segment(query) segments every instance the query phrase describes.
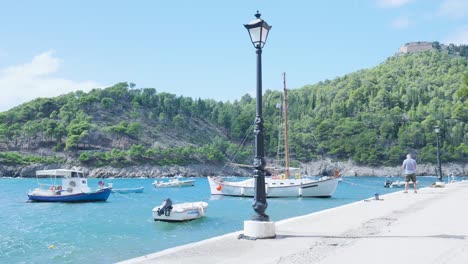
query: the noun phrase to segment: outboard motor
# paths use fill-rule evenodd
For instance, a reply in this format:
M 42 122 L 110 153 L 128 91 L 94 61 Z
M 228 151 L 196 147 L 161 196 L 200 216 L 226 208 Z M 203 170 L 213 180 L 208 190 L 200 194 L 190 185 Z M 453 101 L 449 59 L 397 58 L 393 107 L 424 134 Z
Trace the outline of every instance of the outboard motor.
M 386 188 L 390 188 L 392 183 L 393 182 L 389 180 L 388 179 L 385 183 L 384 187 Z
M 170 198 L 168 198 L 164 200 L 161 206 L 160 206 L 157 211 L 159 217 L 160 216 L 164 214 L 166 216 L 170 216 L 170 213 L 173 207 L 172 206 L 172 202 Z

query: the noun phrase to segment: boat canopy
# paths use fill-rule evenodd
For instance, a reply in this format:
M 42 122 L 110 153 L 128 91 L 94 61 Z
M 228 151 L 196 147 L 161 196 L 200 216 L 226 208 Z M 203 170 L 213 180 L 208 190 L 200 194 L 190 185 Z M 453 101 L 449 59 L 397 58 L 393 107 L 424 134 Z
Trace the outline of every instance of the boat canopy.
M 85 178 L 84 172 L 80 171 L 63 169 L 55 169 L 53 170 L 40 170 L 36 171 L 36 176 L 51 176 L 69 178 Z

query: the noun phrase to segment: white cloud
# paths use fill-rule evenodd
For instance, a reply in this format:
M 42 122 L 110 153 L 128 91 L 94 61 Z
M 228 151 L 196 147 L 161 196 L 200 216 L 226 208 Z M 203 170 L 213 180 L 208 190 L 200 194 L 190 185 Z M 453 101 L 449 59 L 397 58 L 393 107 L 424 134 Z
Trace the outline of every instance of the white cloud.
M 410 24 L 410 21 L 408 17 L 404 16 L 394 19 L 391 23 L 391 26 L 394 28 L 402 29 L 403 28 L 408 28 Z
M 0 111 L 5 111 L 15 106 L 39 97 L 52 97 L 78 90 L 87 91 L 95 88 L 103 86 L 93 81 L 76 82 L 71 80 L 50 76 L 59 70 L 62 60 L 54 56 L 54 51 L 48 51 L 34 57 L 31 62 L 24 64 L 8 67 L 0 70 L 0 88 L 1 92 L 0 101 Z
M 462 28 L 450 34 L 442 43 L 447 44 L 453 43 L 454 44 L 458 45 L 462 44 L 467 45 L 468 43 L 468 27 L 464 28 Z
M 447 16 L 455 18 L 462 18 L 468 15 L 468 1 L 466 0 L 444 0 L 441 4 L 439 10 L 441 14 Z
M 2 71 L 3 75 L 12 77 L 16 76 L 20 76 L 22 77 L 26 76 L 33 77 L 38 77 L 42 75 L 46 75 L 57 71 L 61 63 L 61 60 L 53 57 L 53 51 L 48 51 L 38 55 L 33 58 L 32 62 L 26 64 L 15 66 L 9 67 L 3 70 Z
M 381 7 L 387 8 L 391 8 L 398 7 L 408 4 L 414 1 L 415 0 L 377 0 L 377 5 Z

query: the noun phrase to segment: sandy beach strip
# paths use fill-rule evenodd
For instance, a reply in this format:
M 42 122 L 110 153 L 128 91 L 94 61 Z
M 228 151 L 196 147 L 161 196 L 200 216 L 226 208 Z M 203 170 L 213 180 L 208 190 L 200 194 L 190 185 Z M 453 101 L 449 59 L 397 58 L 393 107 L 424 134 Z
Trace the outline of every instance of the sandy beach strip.
M 447 184 L 444 188 L 423 188 L 416 194 L 412 190 L 408 193 L 398 192 L 380 196 L 379 201 L 372 198 L 307 215 L 276 222 L 276 238 L 251 240 L 237 239 L 241 231 L 162 251 L 121 262 L 122 263 L 162 263 L 166 264 L 201 263 L 212 264 L 285 263 L 289 264 L 312 263 L 358 263 L 362 264 L 389 263 L 437 263 L 464 264 L 468 262 L 468 181 Z

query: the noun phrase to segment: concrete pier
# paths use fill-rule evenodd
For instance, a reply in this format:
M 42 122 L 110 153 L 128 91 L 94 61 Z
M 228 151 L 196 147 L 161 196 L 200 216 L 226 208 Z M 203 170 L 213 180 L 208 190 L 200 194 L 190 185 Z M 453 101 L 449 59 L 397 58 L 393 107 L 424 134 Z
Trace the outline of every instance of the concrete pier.
M 407 193 L 398 192 L 380 196 L 378 201 L 374 197 L 339 207 L 303 216 L 276 222 L 276 237 L 272 239 L 247 240 L 238 238 L 242 231 L 236 232 L 195 243 L 169 249 L 122 262 L 123 263 L 162 263 L 166 264 L 199 263 L 210 264 L 269 263 L 286 263 L 291 264 L 310 263 L 333 264 L 337 263 L 382 264 L 418 263 L 425 264 L 430 263 L 463 264 L 468 263 L 468 181 L 447 184 L 445 188 L 424 188 L 415 193 L 411 190 Z

